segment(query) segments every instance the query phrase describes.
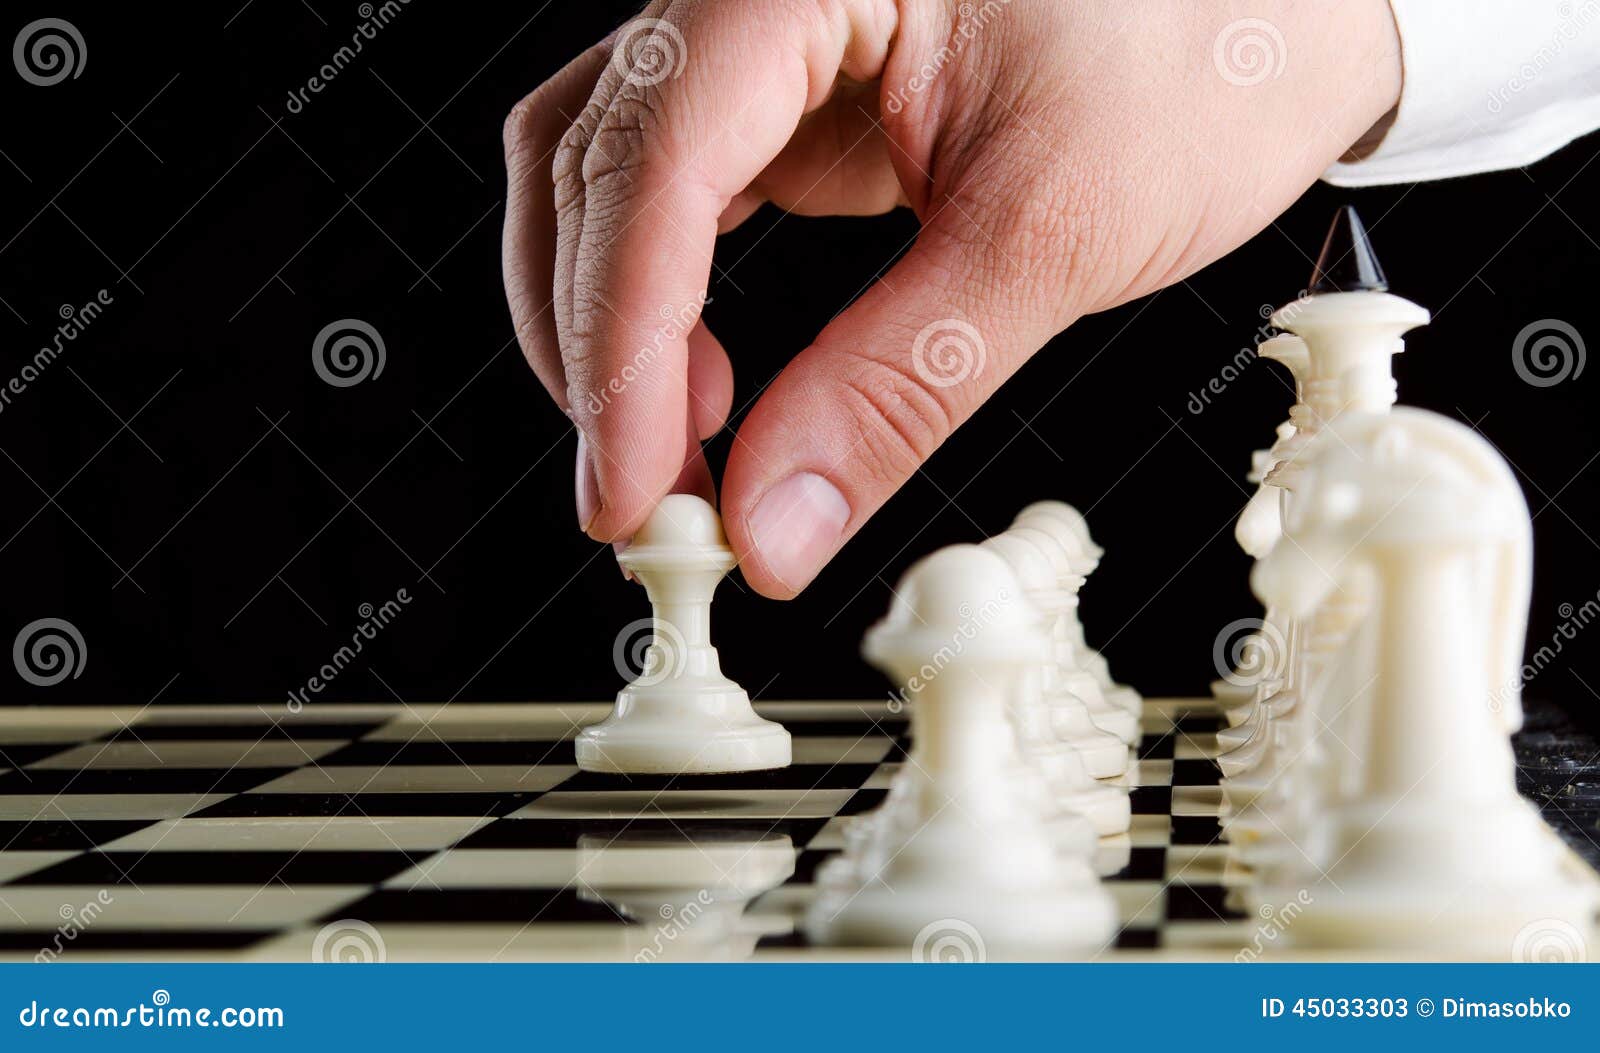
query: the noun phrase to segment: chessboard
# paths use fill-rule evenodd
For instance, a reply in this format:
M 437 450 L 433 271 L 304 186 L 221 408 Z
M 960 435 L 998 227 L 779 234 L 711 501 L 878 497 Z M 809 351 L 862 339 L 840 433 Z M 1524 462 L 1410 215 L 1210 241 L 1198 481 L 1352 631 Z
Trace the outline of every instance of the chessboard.
M 816 867 L 842 848 L 845 824 L 880 804 L 909 744 L 904 706 L 888 700 L 757 703 L 761 714 L 792 732 L 794 764 L 781 770 L 732 775 L 630 776 L 581 772 L 574 761 L 574 735 L 609 712 L 609 704 L 316 705 L 291 714 L 282 706 L 0 709 L 0 958 L 27 960 L 513 960 L 838 959 L 864 956 L 837 948 L 809 948 L 797 925 L 811 900 Z M 1136 759 L 1117 781 L 1129 788 L 1134 816 L 1130 832 L 1103 840 L 1097 864 L 1120 910 L 1120 930 L 1101 958 L 1241 959 L 1277 949 L 1274 919 L 1230 910 L 1231 863 L 1216 818 L 1220 800 L 1213 734 L 1222 722 L 1208 700 L 1148 699 Z M 867 956 L 904 960 L 904 950 Z

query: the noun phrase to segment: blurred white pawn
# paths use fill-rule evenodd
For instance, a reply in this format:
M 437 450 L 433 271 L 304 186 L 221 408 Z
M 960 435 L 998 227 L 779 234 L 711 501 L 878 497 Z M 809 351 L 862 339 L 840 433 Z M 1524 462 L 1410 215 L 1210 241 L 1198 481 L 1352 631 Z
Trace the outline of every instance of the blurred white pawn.
M 1081 640 L 1081 626 L 1077 621 L 1078 591 L 1085 582 L 1083 573 L 1085 562 L 1074 538 L 1059 536 L 1032 526 L 1014 526 L 1003 535 L 1023 540 L 1046 556 L 1061 597 L 1054 607 L 1051 635 L 1055 643 L 1053 661 L 1057 668 L 1055 681 L 1059 688 L 1082 701 L 1095 725 L 1104 731 L 1115 736 L 1126 746 L 1137 745 L 1142 735 L 1137 715 L 1110 701 L 1107 693 L 1096 677 L 1085 668 Z
M 1013 528 L 1029 527 L 1046 532 L 1066 549 L 1077 566 L 1074 571 L 1075 576 L 1086 579 L 1098 565 L 1105 550 L 1093 541 L 1085 519 L 1076 509 L 1063 502 L 1046 500 L 1032 503 L 1020 511 L 1012 523 Z M 1083 625 L 1075 605 L 1065 620 L 1076 666 L 1091 674 L 1110 703 L 1130 713 L 1137 719 L 1142 711 L 1142 697 L 1132 687 L 1118 683 L 1110 675 L 1108 663 L 1100 653 L 1087 645 Z M 1081 581 L 1074 586 L 1062 583 L 1076 595 Z
M 1129 824 L 1129 804 L 1125 795 L 1094 780 L 1075 753 L 1046 764 L 1025 765 L 1016 749 L 1021 743 L 1021 734 L 1015 738 L 1009 770 L 1002 778 L 1021 806 L 1041 818 L 1050 839 L 1061 854 L 1082 858 L 1097 857 L 1098 837 L 1125 831 Z M 844 832 L 845 852 L 826 861 L 816 875 L 816 884 L 826 890 L 852 891 L 871 879 L 923 821 L 919 803 L 923 772 L 916 747 L 919 725 L 914 711 L 918 701 L 911 699 L 913 749 L 909 758 L 895 775 L 881 807 L 853 819 Z M 917 614 L 897 592 L 879 631 L 892 624 L 908 631 L 918 625 Z M 937 653 L 907 686 L 906 694 L 919 694 L 937 673 L 942 659 Z M 965 643 L 959 630 L 945 642 L 952 651 Z M 1127 751 L 1113 741 L 1123 759 Z M 1037 689 L 1025 693 L 1037 700 Z M 1018 603 L 1020 592 L 1007 598 Z
M 1040 756 L 1052 746 L 1066 747 L 1077 754 L 1090 775 L 1096 778 L 1113 778 L 1127 771 L 1130 755 L 1125 741 L 1099 728 L 1084 700 L 1066 687 L 1067 678 L 1053 653 L 1041 663 L 1024 692 L 1013 701 L 1011 710 L 1025 757 Z M 1044 549 L 1024 536 L 1029 531 L 1011 531 L 986 540 L 983 545 L 1003 558 L 1016 576 L 1029 603 L 1040 613 L 1044 630 L 1052 637 L 1072 597 L 1057 585 L 1057 575 Z M 1118 710 L 1116 716 L 1127 717 Z
M 956 920 L 987 953 L 1002 957 L 1054 957 L 1092 953 L 1105 945 L 1116 929 L 1116 907 L 1083 858 L 1060 855 L 1043 819 L 1015 794 L 1016 736 L 1004 712 L 1008 701 L 1024 686 L 1030 669 L 1049 655 L 1049 641 L 1014 575 L 1000 557 L 977 546 L 959 545 L 940 550 L 912 567 L 900 583 L 892 615 L 868 631 L 863 649 L 867 658 L 914 694 L 913 746 L 903 812 L 907 835 L 884 859 L 877 877 L 849 894 L 821 894 L 806 916 L 806 931 L 813 942 L 907 946 L 920 951 L 934 929 Z

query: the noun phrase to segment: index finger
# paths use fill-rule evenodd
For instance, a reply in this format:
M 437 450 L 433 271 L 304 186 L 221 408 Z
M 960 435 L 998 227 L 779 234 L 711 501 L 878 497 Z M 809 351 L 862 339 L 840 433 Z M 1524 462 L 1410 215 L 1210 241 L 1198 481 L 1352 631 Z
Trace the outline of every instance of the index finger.
M 618 33 L 612 61 L 595 92 L 611 94 L 581 156 L 570 150 L 562 164 L 580 163 L 582 194 L 559 195 L 561 239 L 577 238 L 570 294 L 571 316 L 560 335 L 572 413 L 592 444 L 601 508 L 588 530 L 601 540 L 630 536 L 670 488 L 684 460 L 677 424 L 687 414 L 687 338 L 705 300 L 718 221 L 728 205 L 780 152 L 805 112 L 825 99 L 852 35 L 827 19 L 821 7 L 774 0 L 677 0 L 661 19 L 637 20 Z

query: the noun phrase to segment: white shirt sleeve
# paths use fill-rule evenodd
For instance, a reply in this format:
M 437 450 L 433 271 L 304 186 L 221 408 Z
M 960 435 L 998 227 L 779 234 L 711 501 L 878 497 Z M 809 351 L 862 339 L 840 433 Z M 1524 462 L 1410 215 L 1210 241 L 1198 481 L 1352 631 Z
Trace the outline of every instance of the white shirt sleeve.
M 1332 165 L 1322 178 L 1335 185 L 1351 187 L 1437 179 L 1524 166 L 1600 126 L 1600 0 L 1391 0 L 1402 48 L 1403 86 L 1394 121 L 1376 148 L 1357 161 Z

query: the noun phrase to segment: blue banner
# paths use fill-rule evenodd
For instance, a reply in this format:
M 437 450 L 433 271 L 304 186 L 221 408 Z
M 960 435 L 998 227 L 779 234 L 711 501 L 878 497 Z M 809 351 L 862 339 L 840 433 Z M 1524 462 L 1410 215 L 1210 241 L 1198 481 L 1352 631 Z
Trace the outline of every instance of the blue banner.
M 930 966 L 845 964 L 689 965 L 253 965 L 56 963 L 0 966 L 0 1050 L 67 1047 L 172 1048 L 188 1045 L 247 1048 L 408 1048 L 490 1038 L 524 1049 L 653 1049 L 738 1044 L 752 1050 L 894 1048 L 925 1040 L 945 1049 L 1003 1049 L 1026 1042 L 1034 1049 L 1201 1049 L 1293 1043 L 1295 1049 L 1393 1048 L 1448 1041 L 1453 1051 L 1513 1041 L 1571 1041 L 1591 1048 L 1600 1023 L 1600 966 L 1266 964 L 1253 966 L 1156 964 Z

